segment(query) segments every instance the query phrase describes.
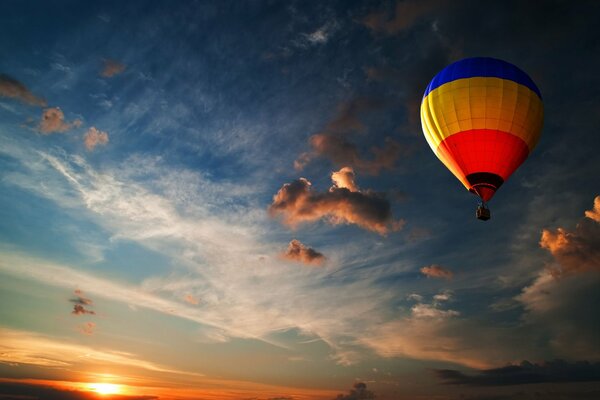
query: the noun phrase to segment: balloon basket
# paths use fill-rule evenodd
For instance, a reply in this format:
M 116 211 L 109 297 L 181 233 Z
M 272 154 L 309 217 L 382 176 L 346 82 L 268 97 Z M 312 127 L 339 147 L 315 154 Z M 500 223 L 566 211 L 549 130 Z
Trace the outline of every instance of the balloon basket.
M 485 221 L 489 220 L 491 217 L 490 210 L 485 205 L 481 204 L 477 207 L 476 214 L 477 219 Z

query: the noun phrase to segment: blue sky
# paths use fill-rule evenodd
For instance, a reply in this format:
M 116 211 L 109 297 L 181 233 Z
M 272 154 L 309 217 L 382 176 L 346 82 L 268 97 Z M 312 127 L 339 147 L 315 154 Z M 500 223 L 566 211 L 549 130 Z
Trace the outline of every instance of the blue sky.
M 39 396 L 44 387 L 75 388 L 87 396 L 86 381 L 122 384 L 121 395 L 169 398 L 334 398 L 341 392 L 342 398 L 425 399 L 528 399 L 532 392 L 594 398 L 597 394 L 599 319 L 592 307 L 599 295 L 600 242 L 598 186 L 598 35 L 593 18 L 599 7 L 593 2 L 528 4 L 520 2 L 423 1 L 359 2 L 21 2 L 6 1 L 0 10 L 0 159 L 0 335 L 5 337 L 0 365 L 0 393 Z M 425 86 L 444 65 L 472 55 L 506 59 L 529 73 L 544 96 L 545 118 L 540 145 L 491 201 L 492 219 L 484 223 L 473 218 L 476 201 L 433 155 L 421 132 L 418 109 Z M 339 205 L 317 204 L 311 214 L 274 211 L 278 195 L 292 182 L 328 200 L 331 186 L 352 185 L 357 201 L 365 207 L 353 213 Z M 509 363 L 528 376 L 501 384 L 493 378 Z M 319 151 L 314 136 L 330 143 Z M 564 368 L 566 378 L 557 379 L 556 368 Z M 477 378 L 487 369 L 490 382 Z

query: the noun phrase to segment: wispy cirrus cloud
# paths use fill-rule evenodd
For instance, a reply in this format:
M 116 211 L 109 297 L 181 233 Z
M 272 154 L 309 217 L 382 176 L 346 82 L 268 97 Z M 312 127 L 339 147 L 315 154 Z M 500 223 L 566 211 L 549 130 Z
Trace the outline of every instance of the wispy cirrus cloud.
M 332 224 L 355 224 L 363 228 L 383 235 L 401 229 L 403 221 L 395 221 L 392 215 L 390 203 L 383 195 L 370 191 L 360 191 L 354 181 L 354 176 L 351 168 L 345 168 L 332 174 L 333 186 L 326 192 L 319 193 L 312 190 L 310 181 L 302 177 L 290 183 L 285 183 L 274 197 L 269 209 L 270 214 L 274 216 L 280 216 L 285 224 L 294 227 L 305 222 L 312 222 L 324 219 Z
M 34 94 L 22 83 L 6 74 L 0 73 L 0 97 L 6 97 L 16 99 L 33 106 L 45 107 L 47 104 L 46 100 Z

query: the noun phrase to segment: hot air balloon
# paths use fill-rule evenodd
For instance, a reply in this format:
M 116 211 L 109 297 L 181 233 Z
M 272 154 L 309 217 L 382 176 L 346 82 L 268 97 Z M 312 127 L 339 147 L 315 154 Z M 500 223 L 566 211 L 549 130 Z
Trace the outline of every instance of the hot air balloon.
M 540 90 L 528 75 L 517 67 L 505 61 L 492 58 L 477 57 L 464 59 L 449 65 L 436 75 L 426 88 L 420 109 L 422 126 L 425 137 L 434 153 L 468 190 L 481 198 L 476 213 L 477 219 L 486 220 L 491 217 L 487 204 L 500 187 L 525 160 L 539 141 L 543 120 L 543 105 Z

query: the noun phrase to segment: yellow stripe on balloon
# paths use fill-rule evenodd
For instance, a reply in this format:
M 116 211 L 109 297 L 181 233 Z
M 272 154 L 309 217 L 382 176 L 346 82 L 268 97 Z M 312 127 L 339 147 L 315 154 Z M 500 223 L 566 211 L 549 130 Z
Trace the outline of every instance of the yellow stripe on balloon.
M 490 129 L 510 133 L 522 139 L 527 144 L 530 153 L 538 142 L 541 132 L 543 117 L 543 104 L 537 94 L 527 87 L 510 80 L 493 77 L 475 77 L 455 80 L 442 85 L 430 92 L 423 100 L 421 108 L 421 118 L 426 138 L 433 151 L 437 153 L 437 148 L 442 141 L 453 134 L 474 129 Z

